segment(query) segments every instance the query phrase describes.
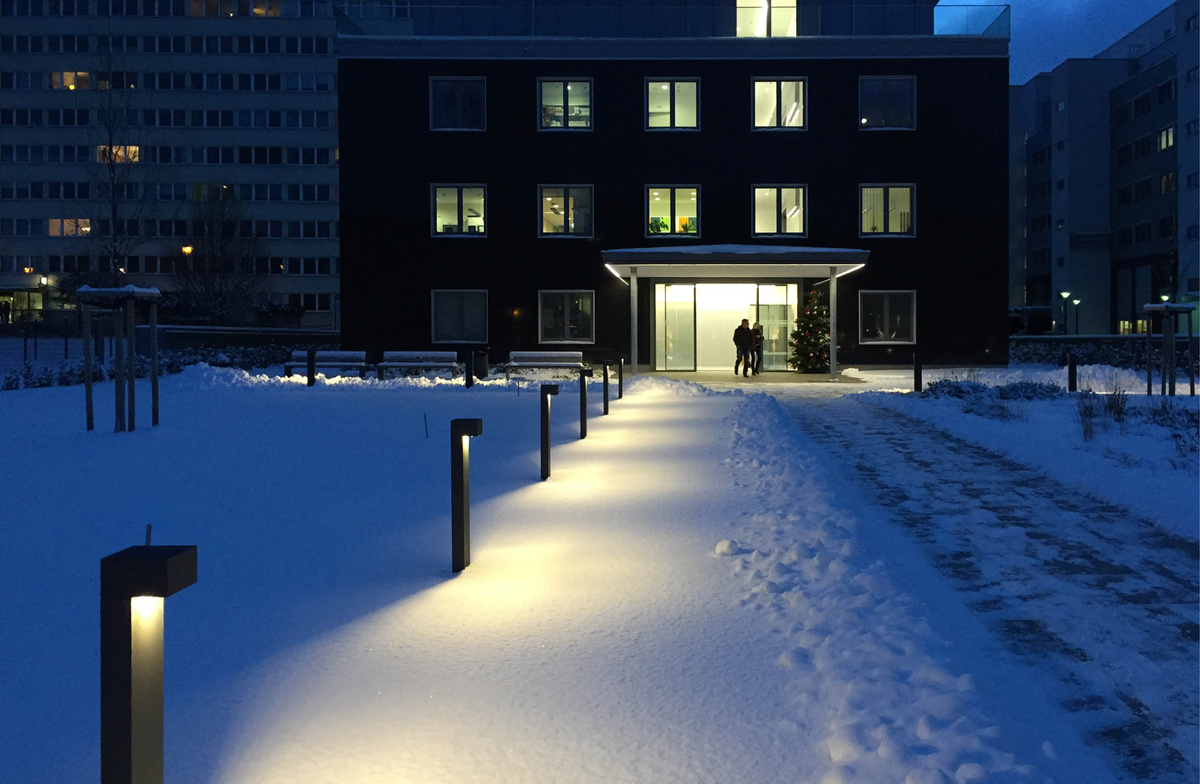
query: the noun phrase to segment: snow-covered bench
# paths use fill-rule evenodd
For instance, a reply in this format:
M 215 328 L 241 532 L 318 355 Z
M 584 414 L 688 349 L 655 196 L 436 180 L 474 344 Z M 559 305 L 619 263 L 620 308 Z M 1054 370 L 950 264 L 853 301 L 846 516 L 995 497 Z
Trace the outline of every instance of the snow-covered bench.
M 376 365 L 378 378 L 383 379 L 386 370 L 428 370 L 449 369 L 454 377 L 464 370 L 464 365 L 459 362 L 457 353 L 453 351 L 385 351 L 381 362 Z
M 371 366 L 366 361 L 366 351 L 317 351 L 315 367 L 320 369 L 357 370 L 360 377 L 364 377 Z M 298 368 L 307 369 L 308 359 L 308 352 L 304 350 L 297 350 L 292 352 L 290 361 L 284 364 L 285 376 L 291 377 L 293 369 Z
M 512 351 L 509 355 L 509 361 L 504 365 L 506 380 L 510 379 L 513 370 L 522 369 L 555 369 L 576 370 L 584 368 L 582 352 L 566 351 Z

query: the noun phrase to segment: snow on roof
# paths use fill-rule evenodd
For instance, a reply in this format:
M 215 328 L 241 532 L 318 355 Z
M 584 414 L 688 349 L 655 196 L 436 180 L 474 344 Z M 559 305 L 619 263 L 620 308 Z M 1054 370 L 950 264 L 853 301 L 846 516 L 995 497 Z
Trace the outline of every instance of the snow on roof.
M 94 300 L 107 300 L 132 298 L 137 299 L 157 299 L 162 295 L 158 288 L 143 288 L 130 284 L 123 287 L 94 287 L 87 285 L 83 285 L 76 290 L 77 295 Z
M 868 254 L 867 250 L 855 249 L 802 246 L 752 245 L 736 244 L 721 244 L 719 245 L 692 245 L 610 249 L 602 251 L 602 255 L 613 254 L 631 255 L 644 254 L 654 254 L 705 255 L 716 256 L 720 255 L 773 256 L 827 256 L 841 254 Z

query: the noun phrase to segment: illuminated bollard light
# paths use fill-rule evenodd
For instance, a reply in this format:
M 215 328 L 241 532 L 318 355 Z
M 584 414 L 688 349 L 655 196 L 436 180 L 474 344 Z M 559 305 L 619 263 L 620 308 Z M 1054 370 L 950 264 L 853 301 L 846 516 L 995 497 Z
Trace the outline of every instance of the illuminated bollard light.
M 610 399 L 609 386 L 609 372 L 611 365 L 610 361 L 603 362 L 603 414 L 608 416 Z
M 619 357 L 618 366 L 618 399 L 623 399 L 623 373 L 625 361 L 624 355 Z
M 452 525 L 452 568 L 454 572 L 460 572 L 470 564 L 470 493 L 469 438 L 482 435 L 482 419 L 453 419 L 451 423 L 451 481 Z
M 591 378 L 594 374 L 592 369 L 588 368 L 580 368 L 579 372 L 580 392 L 580 439 L 586 438 L 587 434 L 587 378 Z
M 559 392 L 559 384 L 542 384 L 540 388 L 540 395 L 541 403 L 540 407 L 541 463 L 541 477 L 543 481 L 549 478 L 551 472 L 550 443 L 551 418 L 550 413 L 550 396 L 556 396 Z
M 164 699 L 163 614 L 164 599 L 194 584 L 197 579 L 197 548 L 193 546 L 133 546 L 101 559 L 101 784 L 161 784 L 163 780 Z

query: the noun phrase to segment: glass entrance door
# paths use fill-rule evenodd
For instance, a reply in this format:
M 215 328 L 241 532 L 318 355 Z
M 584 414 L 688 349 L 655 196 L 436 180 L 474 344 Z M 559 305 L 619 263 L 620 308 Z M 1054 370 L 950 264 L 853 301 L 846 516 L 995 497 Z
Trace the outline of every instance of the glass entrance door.
M 790 329 L 795 319 L 795 311 L 797 286 L 793 285 L 758 285 L 758 314 L 757 321 L 762 324 L 764 337 L 762 370 L 767 371 L 788 370 L 788 365 Z
M 736 358 L 736 352 L 732 339 L 733 332 L 743 319 L 761 322 L 764 330 L 763 371 L 787 370 L 790 330 L 797 316 L 797 284 L 757 284 L 747 283 L 655 284 L 655 370 L 700 370 L 730 372 Z
M 656 326 L 655 369 L 696 371 L 696 287 L 691 284 L 655 284 L 656 304 Z

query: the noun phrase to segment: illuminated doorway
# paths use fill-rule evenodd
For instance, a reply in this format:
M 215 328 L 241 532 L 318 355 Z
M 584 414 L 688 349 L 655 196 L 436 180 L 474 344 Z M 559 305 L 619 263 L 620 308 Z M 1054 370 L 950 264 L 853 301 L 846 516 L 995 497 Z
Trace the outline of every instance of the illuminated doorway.
M 763 371 L 787 370 L 789 331 L 797 316 L 798 284 L 726 283 L 722 284 L 658 283 L 655 287 L 655 370 L 731 370 L 736 357 L 731 335 L 743 319 L 762 323 L 764 331 Z

